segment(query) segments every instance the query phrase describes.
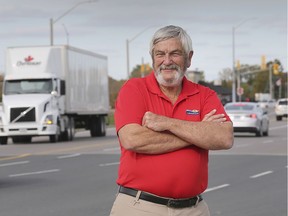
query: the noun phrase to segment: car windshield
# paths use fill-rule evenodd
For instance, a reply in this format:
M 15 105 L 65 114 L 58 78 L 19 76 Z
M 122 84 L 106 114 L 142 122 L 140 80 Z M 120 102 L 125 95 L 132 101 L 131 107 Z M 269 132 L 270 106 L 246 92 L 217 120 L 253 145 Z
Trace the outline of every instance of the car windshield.
M 50 94 L 52 90 L 52 79 L 32 79 L 28 80 L 9 80 L 5 81 L 4 86 L 4 93 L 5 95 L 20 94 L 26 94 L 35 93 L 44 94 L 48 93 Z
M 227 105 L 225 108 L 225 109 L 230 111 L 231 110 L 253 110 L 254 106 L 253 105 L 239 104 L 235 104 L 231 105 Z

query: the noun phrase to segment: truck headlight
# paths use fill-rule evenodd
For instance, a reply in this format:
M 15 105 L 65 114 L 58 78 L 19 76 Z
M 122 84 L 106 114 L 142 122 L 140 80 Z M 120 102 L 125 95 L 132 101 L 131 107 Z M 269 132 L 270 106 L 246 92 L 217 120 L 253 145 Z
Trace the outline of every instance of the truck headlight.
M 51 115 L 47 115 L 44 121 L 44 124 L 49 125 L 53 124 L 53 116 Z

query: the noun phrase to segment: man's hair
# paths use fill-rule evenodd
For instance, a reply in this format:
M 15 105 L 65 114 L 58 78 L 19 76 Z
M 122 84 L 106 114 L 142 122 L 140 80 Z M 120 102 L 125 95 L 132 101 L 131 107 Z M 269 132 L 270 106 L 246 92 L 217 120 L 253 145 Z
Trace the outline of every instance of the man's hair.
M 192 41 L 190 37 L 186 32 L 186 31 L 181 28 L 181 27 L 170 25 L 168 25 L 156 31 L 150 43 L 150 54 L 153 60 L 153 53 L 155 45 L 159 42 L 169 39 L 174 38 L 178 38 L 181 43 L 187 59 L 190 52 L 191 51 L 193 51 L 192 45 Z

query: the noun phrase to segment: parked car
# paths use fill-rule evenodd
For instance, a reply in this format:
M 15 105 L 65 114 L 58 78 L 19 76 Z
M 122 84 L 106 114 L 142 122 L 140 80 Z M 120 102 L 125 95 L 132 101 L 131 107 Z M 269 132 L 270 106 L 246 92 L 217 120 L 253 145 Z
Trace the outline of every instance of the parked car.
M 276 103 L 276 100 L 274 99 L 269 100 L 259 101 L 258 104 L 259 104 L 261 108 L 274 108 Z
M 276 119 L 277 121 L 281 121 L 282 119 L 282 117 L 288 117 L 288 98 L 281 98 L 283 99 L 279 99 L 276 103 L 275 107 Z
M 234 132 L 244 132 L 255 133 L 255 135 L 259 137 L 265 135 L 263 136 L 268 136 L 269 132 L 269 120 L 267 111 L 262 109 L 258 103 L 254 102 L 230 102 L 232 103 L 227 103 L 224 107 L 226 112 L 230 118 L 233 123 Z

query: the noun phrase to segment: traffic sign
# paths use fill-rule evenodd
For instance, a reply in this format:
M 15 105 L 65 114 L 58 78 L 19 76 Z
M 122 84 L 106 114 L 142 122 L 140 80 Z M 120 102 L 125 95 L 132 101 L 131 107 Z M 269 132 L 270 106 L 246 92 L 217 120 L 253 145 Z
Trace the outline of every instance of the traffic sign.
M 238 87 L 237 90 L 237 95 L 239 96 L 243 95 L 244 91 L 244 88 L 240 87 Z

